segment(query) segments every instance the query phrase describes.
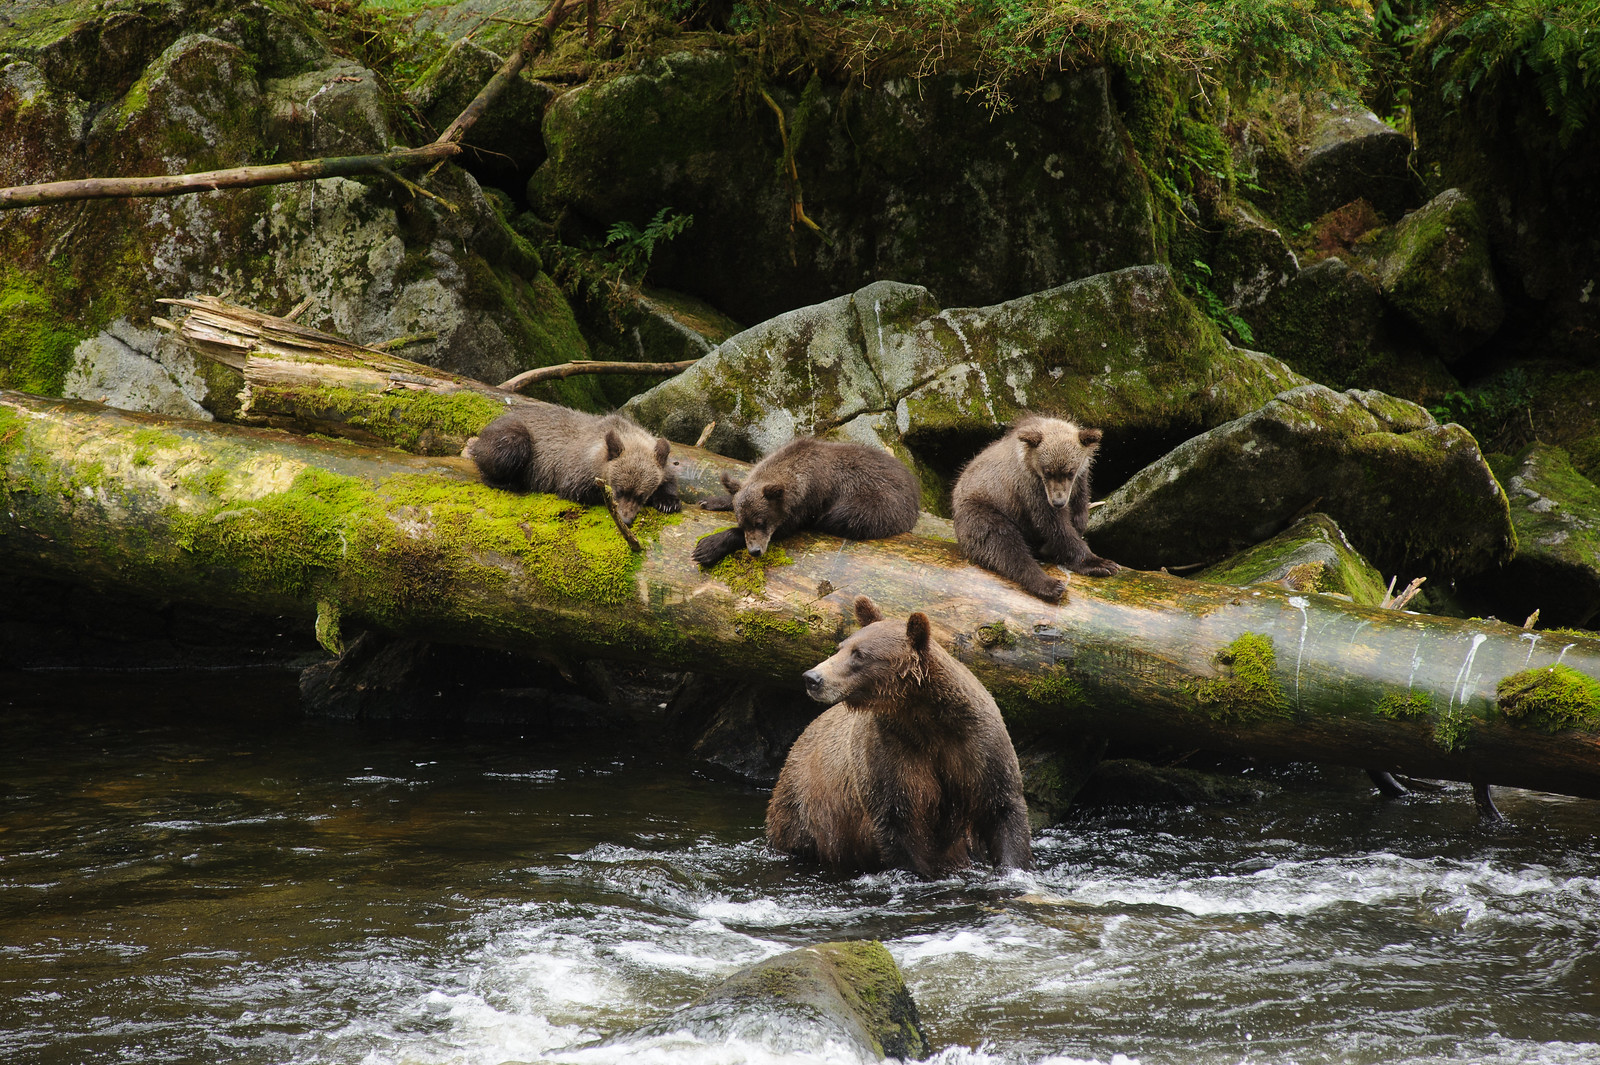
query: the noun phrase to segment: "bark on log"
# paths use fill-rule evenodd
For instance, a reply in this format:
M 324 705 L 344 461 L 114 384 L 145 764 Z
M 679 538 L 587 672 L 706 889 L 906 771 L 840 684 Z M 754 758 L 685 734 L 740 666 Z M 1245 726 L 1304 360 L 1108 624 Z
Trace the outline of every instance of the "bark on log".
M 647 550 L 630 552 L 603 509 L 487 489 L 463 459 L 421 457 L 234 426 L 177 421 L 0 390 L 0 566 L 183 600 L 372 625 L 433 640 L 580 657 L 613 657 L 786 683 L 833 651 L 855 594 L 871 595 L 891 617 L 926 610 L 944 641 L 994 692 L 1018 736 L 1088 731 L 1277 757 L 1394 768 L 1407 773 L 1600 797 L 1600 642 L 1581 636 L 1526 632 L 1509 625 L 1358 607 L 1330 596 L 1212 585 L 1137 571 L 1102 579 L 1074 578 L 1065 604 L 1048 605 L 959 558 L 944 521 L 926 517 L 916 533 L 864 544 L 802 534 L 758 562 L 736 555 L 705 574 L 688 557 L 697 538 L 725 526 L 725 517 L 691 508 L 669 519 L 647 510 L 635 529 Z M 686 467 L 727 465 L 684 448 Z

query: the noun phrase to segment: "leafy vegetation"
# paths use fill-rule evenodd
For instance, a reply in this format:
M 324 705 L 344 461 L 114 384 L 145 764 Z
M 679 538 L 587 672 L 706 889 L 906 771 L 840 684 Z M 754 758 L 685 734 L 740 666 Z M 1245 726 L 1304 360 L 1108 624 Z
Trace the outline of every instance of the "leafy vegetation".
M 1485 451 L 1506 451 L 1525 438 L 1524 425 L 1535 397 L 1535 384 L 1527 371 L 1521 368 L 1511 368 L 1474 387 L 1447 393 L 1441 403 L 1429 409 L 1439 422 L 1456 422 L 1469 429 Z
M 609 229 L 605 243 L 607 247 L 615 246 L 615 260 L 622 274 L 637 283 L 641 281 L 646 273 L 657 244 L 669 241 L 685 231 L 694 221 L 693 214 L 679 214 L 664 206 L 642 229 L 625 220 L 614 223 Z

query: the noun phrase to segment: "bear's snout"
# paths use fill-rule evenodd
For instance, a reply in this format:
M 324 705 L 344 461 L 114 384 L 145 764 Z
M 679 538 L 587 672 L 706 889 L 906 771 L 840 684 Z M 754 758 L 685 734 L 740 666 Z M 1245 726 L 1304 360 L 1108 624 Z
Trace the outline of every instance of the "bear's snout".
M 802 677 L 807 694 L 813 698 L 819 697 L 824 683 L 823 675 L 818 671 L 814 669 L 804 673 Z

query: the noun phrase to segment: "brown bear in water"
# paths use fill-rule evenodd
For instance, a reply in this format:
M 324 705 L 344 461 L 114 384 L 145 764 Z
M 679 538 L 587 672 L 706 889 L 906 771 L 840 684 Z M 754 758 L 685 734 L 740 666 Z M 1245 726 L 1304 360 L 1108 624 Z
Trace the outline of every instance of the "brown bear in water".
M 488 485 L 520 492 L 548 492 L 588 506 L 604 503 L 604 492 L 595 481 L 600 478 L 611 487 L 619 518 L 631 526 L 641 506 L 648 505 L 668 514 L 680 510 L 676 477 L 668 463 L 670 444 L 666 439 L 654 437 L 622 414 L 598 416 L 546 403 L 515 407 L 492 422 L 469 445 L 468 452 Z
M 1030 416 L 1016 423 L 1006 435 L 978 454 L 961 473 L 953 492 L 954 529 L 960 550 L 970 560 L 1022 585 L 1030 593 L 1053 602 L 1062 598 L 1067 583 L 1048 575 L 1036 559 L 1061 563 L 1074 572 L 1095 576 L 1114 575 L 1120 566 L 1093 553 L 1084 540 L 1091 498 L 1090 469 L 1103 433 L 1060 419 Z
M 863 628 L 842 643 L 837 653 L 803 675 L 808 696 L 834 705 L 811 723 L 790 750 L 767 809 L 766 834 L 772 847 L 846 873 L 902 867 L 928 878 L 963 868 L 976 856 L 1004 868 L 1030 868 L 1032 861 L 1029 827 L 1017 757 L 995 701 L 973 674 L 932 640 L 927 616 L 916 612 L 904 623 L 885 620 L 869 598 L 857 597 L 854 609 Z
M 726 473 L 721 480 L 730 495 L 701 503 L 706 510 L 733 510 L 738 526 L 700 539 L 692 556 L 701 566 L 711 566 L 742 547 L 759 557 L 772 541 L 807 528 L 852 539 L 876 539 L 908 531 L 916 524 L 920 507 L 920 489 L 915 475 L 893 455 L 869 446 L 798 437 L 757 463 L 742 485 Z

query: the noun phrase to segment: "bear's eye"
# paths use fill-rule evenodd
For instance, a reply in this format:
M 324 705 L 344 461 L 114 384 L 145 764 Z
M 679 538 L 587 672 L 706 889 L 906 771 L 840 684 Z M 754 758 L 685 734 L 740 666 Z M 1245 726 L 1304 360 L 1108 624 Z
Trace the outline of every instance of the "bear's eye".
M 865 659 L 865 656 L 859 647 L 851 649 L 851 658 L 852 662 L 859 662 Z

